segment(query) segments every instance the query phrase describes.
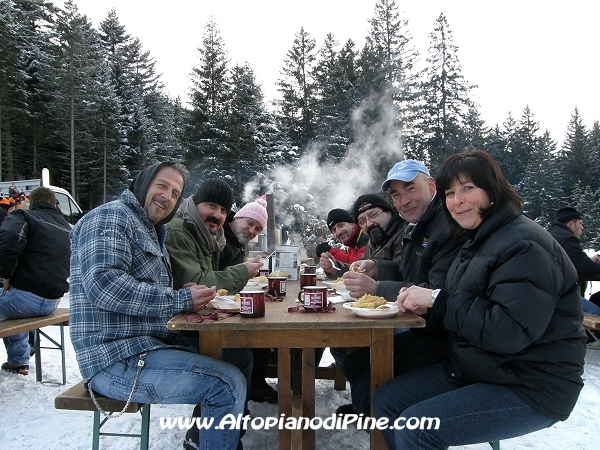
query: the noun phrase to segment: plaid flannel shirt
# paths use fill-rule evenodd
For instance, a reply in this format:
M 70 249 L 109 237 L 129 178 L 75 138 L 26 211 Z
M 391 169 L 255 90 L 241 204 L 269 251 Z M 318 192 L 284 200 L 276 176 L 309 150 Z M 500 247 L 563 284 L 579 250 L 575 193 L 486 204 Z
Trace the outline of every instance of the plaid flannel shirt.
M 166 322 L 179 313 L 193 311 L 190 289 L 172 290 L 173 280 L 168 253 L 164 245 L 165 227 L 161 227 L 157 232 L 131 191 L 125 190 L 120 199 L 101 206 L 88 213 L 76 224 L 71 233 L 70 320 L 70 334 L 82 376 L 86 381 L 104 368 L 116 362 L 149 350 L 172 347 L 195 351 L 190 342 L 176 331 L 166 329 Z

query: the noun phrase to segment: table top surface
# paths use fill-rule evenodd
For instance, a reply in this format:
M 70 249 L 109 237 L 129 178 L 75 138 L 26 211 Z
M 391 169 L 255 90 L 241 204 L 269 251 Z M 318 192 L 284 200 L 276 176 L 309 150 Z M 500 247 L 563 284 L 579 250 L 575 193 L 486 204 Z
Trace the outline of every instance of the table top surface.
M 296 300 L 300 287 L 298 281 L 288 281 L 286 295 L 281 302 L 265 302 L 265 316 L 260 318 L 246 318 L 239 315 L 229 316 L 225 314 L 218 320 L 206 320 L 199 322 L 195 314 L 181 314 L 173 318 L 168 322 L 167 327 L 171 329 L 186 330 L 213 330 L 217 329 L 240 330 L 310 329 L 323 329 L 394 328 L 420 328 L 425 326 L 425 321 L 418 315 L 411 313 L 399 313 L 392 317 L 386 318 L 365 318 L 356 316 L 351 310 L 344 308 L 342 303 L 335 304 L 335 311 L 327 312 L 288 313 L 288 308 L 297 306 Z M 209 306 L 200 314 L 204 315 L 214 312 L 213 308 Z

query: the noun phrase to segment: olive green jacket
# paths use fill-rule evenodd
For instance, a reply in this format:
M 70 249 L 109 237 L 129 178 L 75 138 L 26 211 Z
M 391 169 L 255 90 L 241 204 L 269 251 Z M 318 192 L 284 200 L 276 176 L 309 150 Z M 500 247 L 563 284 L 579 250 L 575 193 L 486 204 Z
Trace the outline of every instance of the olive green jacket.
M 220 247 L 218 242 L 225 242 L 222 227 L 216 236 L 209 233 L 196 208 L 191 197 L 184 200 L 172 221 L 167 225 L 166 246 L 169 252 L 174 280 L 173 289 L 180 289 L 184 284 L 191 282 L 209 287 L 214 286 L 218 289 L 225 289 L 231 292 L 238 292 L 248 283 L 248 272 L 244 263 L 228 267 L 224 270 L 218 272 Z

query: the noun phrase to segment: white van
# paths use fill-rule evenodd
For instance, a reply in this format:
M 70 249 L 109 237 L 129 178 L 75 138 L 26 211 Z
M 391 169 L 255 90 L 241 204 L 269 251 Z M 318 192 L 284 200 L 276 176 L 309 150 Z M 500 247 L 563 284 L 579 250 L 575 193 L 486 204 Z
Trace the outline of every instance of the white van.
M 58 205 L 66 220 L 73 226 L 83 215 L 83 211 L 68 191 L 62 188 L 50 185 L 46 181 L 43 185 L 51 189 L 55 193 Z M 4 182 L 0 182 L 0 196 L 8 196 L 10 187 L 15 185 L 17 192 L 24 192 L 28 196 L 32 190 L 42 185 L 42 180 L 43 179 L 31 179 L 29 180 L 21 180 Z M 49 177 L 47 174 L 47 169 L 43 169 L 42 175 L 45 182 Z

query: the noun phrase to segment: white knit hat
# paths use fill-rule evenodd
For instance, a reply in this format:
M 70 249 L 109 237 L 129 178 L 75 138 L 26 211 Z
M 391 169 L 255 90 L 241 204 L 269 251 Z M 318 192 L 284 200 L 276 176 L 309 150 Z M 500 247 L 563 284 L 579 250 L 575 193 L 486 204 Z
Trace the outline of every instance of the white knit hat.
M 243 207 L 234 215 L 234 219 L 237 218 L 244 218 L 242 217 L 250 218 L 256 221 L 260 224 L 263 229 L 265 228 L 268 216 L 266 208 L 267 203 L 263 198 L 258 198 L 253 201 L 247 204 Z

